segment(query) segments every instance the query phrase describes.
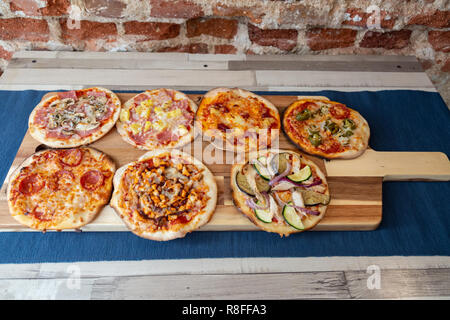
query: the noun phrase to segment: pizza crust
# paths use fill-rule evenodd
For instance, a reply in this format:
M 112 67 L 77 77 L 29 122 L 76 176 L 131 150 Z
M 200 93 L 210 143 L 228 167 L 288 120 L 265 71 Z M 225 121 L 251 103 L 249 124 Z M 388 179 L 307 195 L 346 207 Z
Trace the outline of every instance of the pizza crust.
M 199 112 L 203 102 L 209 99 L 214 99 L 218 95 L 222 93 L 231 92 L 237 95 L 241 96 L 245 98 L 250 97 L 254 98 L 264 103 L 266 107 L 274 111 L 277 116 L 277 120 L 281 127 L 281 123 L 278 108 L 274 106 L 271 102 L 263 97 L 251 92 L 244 89 L 238 88 L 226 88 L 222 87 L 220 88 L 216 88 L 209 91 L 204 95 L 198 111 L 197 112 L 197 121 L 200 122 L 199 117 Z M 257 146 L 240 145 L 236 145 L 232 144 L 222 136 L 220 141 L 216 141 L 212 135 L 202 129 L 203 127 L 201 123 L 197 126 L 202 130 L 204 136 L 210 139 L 211 144 L 212 144 L 217 148 L 223 150 L 234 152 L 249 152 L 257 150 Z M 270 144 L 273 145 L 274 141 L 278 139 L 280 133 L 280 129 L 276 130 L 272 130 L 271 135 L 271 139 Z
M 62 139 L 46 137 L 46 130 L 38 127 L 34 125 L 34 121 L 37 111 L 51 99 L 59 95 L 56 93 L 51 95 L 42 101 L 34 108 L 29 117 L 28 125 L 30 134 L 36 140 L 52 148 L 71 148 L 89 144 L 101 138 L 113 128 L 120 115 L 121 103 L 117 95 L 108 89 L 99 87 L 93 87 L 82 90 L 89 90 L 89 89 L 102 91 L 110 95 L 116 107 L 116 108 L 111 118 L 92 134 L 83 138 L 76 138 Z
M 210 170 L 200 161 L 188 154 L 175 149 L 174 150 L 166 149 L 157 149 L 146 153 L 136 161 L 123 166 L 117 170 L 113 180 L 114 190 L 110 203 L 111 206 L 129 229 L 133 233 L 140 237 L 152 240 L 161 241 L 166 241 L 184 237 L 187 234 L 199 228 L 209 222 L 214 212 L 217 201 L 217 186 L 214 178 Z M 192 220 L 176 231 L 166 230 L 154 232 L 149 232 L 141 228 L 125 217 L 125 211 L 119 206 L 119 202 L 123 194 L 123 191 L 120 186 L 122 181 L 123 175 L 128 167 L 140 161 L 144 161 L 158 156 L 165 153 L 169 153 L 174 156 L 179 157 L 198 167 L 204 169 L 203 174 L 203 182 L 209 186 L 207 194 L 210 197 L 202 214 L 197 214 Z
M 44 153 L 52 149 L 45 149 L 47 150 L 40 151 L 32 155 L 23 161 L 10 176 L 7 189 L 7 196 L 8 204 L 11 216 L 18 222 L 30 228 L 41 230 L 55 230 L 74 229 L 78 229 L 94 220 L 98 214 L 109 201 L 112 193 L 112 183 L 106 186 L 106 189 L 109 196 L 101 200 L 93 210 L 87 210 L 81 213 L 79 213 L 75 219 L 66 219 L 57 224 L 55 224 L 49 227 L 41 228 L 35 228 L 35 219 L 29 216 L 25 215 L 20 211 L 14 209 L 14 206 L 11 200 L 11 194 L 13 183 L 12 183 L 20 174 L 22 169 L 32 164 L 34 156 Z M 83 147 L 82 149 L 88 150 L 95 159 L 105 161 L 107 162 L 108 166 L 114 175 L 116 167 L 115 164 L 109 156 L 93 148 Z
M 293 233 L 299 233 L 311 229 L 323 219 L 328 205 L 320 205 L 317 210 L 321 214 L 317 216 L 309 215 L 302 221 L 304 225 L 305 229 L 301 230 L 296 229 L 287 224 L 265 223 L 257 218 L 253 210 L 244 203 L 250 197 L 240 190 L 236 182 L 236 174 L 242 169 L 245 164 L 236 164 L 232 166 L 231 175 L 231 185 L 233 201 L 237 208 L 254 224 L 261 229 L 268 232 L 278 233 L 281 236 L 287 236 Z M 315 168 L 317 174 L 322 180 L 327 187 L 325 194 L 329 195 L 329 189 L 325 175 L 323 173 L 317 165 L 312 161 L 303 156 L 302 157 L 302 161 L 308 165 Z M 289 153 L 299 155 L 299 153 L 288 150 L 282 150 L 272 149 L 262 152 L 249 154 L 249 159 L 254 159 L 261 156 L 267 156 L 270 152 L 283 153 Z M 279 207 L 281 215 L 281 208 Z
M 343 152 L 331 154 L 325 153 L 319 150 L 313 150 L 308 148 L 308 146 L 303 145 L 300 141 L 296 141 L 290 134 L 289 130 L 286 129 L 286 116 L 294 106 L 298 102 L 303 100 L 312 101 L 322 101 L 326 102 L 337 103 L 327 99 L 327 100 L 320 96 L 314 97 L 306 96 L 308 97 L 298 97 L 302 98 L 294 102 L 284 111 L 282 123 L 282 128 L 289 140 L 295 145 L 302 151 L 310 154 L 315 156 L 319 156 L 328 159 L 351 159 L 356 158 L 363 154 L 368 147 L 368 144 L 370 136 L 370 128 L 365 118 L 357 111 L 351 108 L 347 107 L 353 115 L 357 117 L 359 121 L 358 128 L 355 133 L 362 137 L 362 145 L 358 149 L 354 150 L 347 150 Z
M 119 119 L 116 123 L 117 130 L 121 136 L 124 141 L 130 144 L 139 149 L 144 150 L 152 150 L 160 148 L 173 149 L 180 148 L 194 140 L 198 130 L 195 130 L 194 124 L 190 129 L 189 132 L 182 136 L 176 141 L 172 141 L 169 145 L 161 145 L 155 141 L 148 140 L 144 145 L 138 144 L 129 137 L 129 131 L 125 128 L 125 124 Z M 184 93 L 176 90 L 170 89 L 164 89 L 167 90 L 174 91 L 177 96 L 183 99 L 187 99 L 191 109 L 192 109 L 194 114 L 196 113 L 198 108 L 197 104 Z M 123 105 L 122 109 L 125 110 L 129 109 L 133 106 L 135 97 L 143 93 L 150 94 L 157 91 L 162 89 L 156 89 L 154 90 L 149 90 L 140 93 L 136 95 L 131 98 Z

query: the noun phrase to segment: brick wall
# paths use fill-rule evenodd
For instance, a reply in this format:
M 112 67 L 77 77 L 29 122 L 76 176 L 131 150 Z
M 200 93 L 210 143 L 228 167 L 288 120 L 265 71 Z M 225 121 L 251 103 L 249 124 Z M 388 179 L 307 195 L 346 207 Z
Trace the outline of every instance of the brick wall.
M 448 102 L 450 98 L 449 82 L 450 62 L 450 0 L 308 0 L 296 1 L 240 0 L 91 0 L 1 0 L 0 5 L 0 68 L 4 69 L 13 52 L 19 50 L 69 50 L 178 52 L 201 53 L 294 54 L 357 54 L 412 55 L 417 56 L 430 77 Z M 71 17 L 79 19 L 78 25 Z

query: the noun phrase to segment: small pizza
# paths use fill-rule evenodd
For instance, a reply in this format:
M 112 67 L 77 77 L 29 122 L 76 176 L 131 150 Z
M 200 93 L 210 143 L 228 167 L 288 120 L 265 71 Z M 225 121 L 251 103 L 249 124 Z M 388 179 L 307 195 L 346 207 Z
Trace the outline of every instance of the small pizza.
M 121 102 L 115 93 L 103 88 L 95 87 L 86 89 L 64 92 L 60 92 L 50 96 L 39 103 L 34 109 L 30 115 L 29 120 L 29 130 L 32 137 L 42 143 L 55 148 L 62 148 L 75 147 L 88 144 L 97 140 L 106 134 L 115 124 L 120 114 Z
M 370 130 L 367 121 L 356 111 L 341 103 L 330 101 L 324 97 L 317 98 L 309 97 L 305 97 L 291 104 L 286 110 L 283 117 L 283 129 L 292 142 L 304 151 L 310 154 L 320 156 L 328 159 L 341 158 L 346 159 L 358 157 L 367 149 L 370 135 Z
M 112 191 L 112 181 L 115 170 L 115 164 L 103 153 L 91 148 L 82 147 L 70 149 L 49 149 L 35 153 L 24 161 L 12 174 L 7 190 L 7 197 L 10 212 L 13 218 L 22 224 L 37 230 L 57 230 L 79 228 L 91 222 L 108 202 Z
M 202 131 L 205 136 L 211 138 L 212 143 L 218 148 L 238 152 L 245 152 L 269 148 L 271 147 L 275 139 L 279 138 L 280 120 L 278 109 L 268 100 L 251 92 L 237 88 L 232 89 L 224 88 L 217 88 L 206 93 L 203 98 L 197 112 L 197 120 Z
M 117 126 L 118 131 L 125 141 L 141 149 L 150 150 L 161 148 L 177 148 L 191 142 L 194 138 L 194 119 L 197 109 L 197 105 L 183 93 L 175 90 L 167 89 L 155 89 L 157 90 L 146 91 L 133 97 L 124 104 L 120 116 Z
M 233 165 L 231 173 L 231 184 L 233 200 L 238 209 L 255 225 L 265 231 L 277 233 L 284 236 L 313 228 L 324 216 L 330 200 L 329 188 L 325 176 L 316 164 L 302 155 L 292 151 L 272 149 L 250 154 L 249 161 L 244 164 Z
M 177 150 L 157 149 L 146 153 L 139 159 L 118 169 L 114 178 L 114 192 L 111 201 L 111 205 L 133 233 L 141 237 L 153 240 L 164 241 L 182 237 L 207 223 L 210 219 L 215 209 L 217 198 L 217 187 L 212 174 L 205 165 L 190 155 Z

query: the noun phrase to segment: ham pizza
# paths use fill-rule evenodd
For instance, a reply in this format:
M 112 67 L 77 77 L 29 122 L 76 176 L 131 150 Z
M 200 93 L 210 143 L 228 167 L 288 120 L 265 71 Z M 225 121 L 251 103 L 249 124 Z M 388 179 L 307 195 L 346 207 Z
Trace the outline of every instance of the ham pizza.
M 329 159 L 339 158 L 346 159 L 358 157 L 367 149 L 370 135 L 370 130 L 367 121 L 356 111 L 341 103 L 331 101 L 324 97 L 317 98 L 311 97 L 305 97 L 292 103 L 286 110 L 283 117 L 283 128 L 286 134 L 294 144 L 307 153 L 320 156 Z
M 280 124 L 280 120 L 278 109 L 268 100 L 251 92 L 237 88 L 232 89 L 224 88 L 217 88 L 205 94 L 199 106 L 197 113 L 196 119 L 202 131 L 205 136 L 211 138 L 211 142 L 219 149 L 241 152 L 270 148 L 279 136 Z
M 249 155 L 249 161 L 244 164 L 233 165 L 231 172 L 231 185 L 233 200 L 238 209 L 255 225 L 265 231 L 277 233 L 281 236 L 285 236 L 313 228 L 324 216 L 330 200 L 330 195 L 326 177 L 315 163 L 298 153 L 286 150 L 279 150 L 271 149 Z
M 64 92 L 59 92 L 48 97 L 39 103 L 34 109 L 30 115 L 29 120 L 29 130 L 32 137 L 45 145 L 56 148 L 64 148 L 75 147 L 88 144 L 97 140 L 106 134 L 109 130 L 113 128 L 120 114 L 121 102 L 115 93 L 103 88 L 95 87 L 86 89 Z
M 146 153 L 136 161 L 119 168 L 114 177 L 114 192 L 110 204 L 132 232 L 141 237 L 153 240 L 164 241 L 182 237 L 207 223 L 210 219 L 215 209 L 217 198 L 217 187 L 213 175 L 205 165 L 188 154 L 175 149 L 157 149 Z
M 105 205 L 109 202 L 112 190 L 112 181 L 115 170 L 115 164 L 103 153 L 91 148 L 83 147 L 70 149 L 49 149 L 38 152 L 28 158 L 12 173 L 7 190 L 7 196 L 10 212 L 13 218 L 22 224 L 37 230 L 52 230 L 77 229 L 91 222 Z
M 191 142 L 194 138 L 194 117 L 197 110 L 197 105 L 183 93 L 175 90 L 167 89 L 157 89 L 143 92 L 133 97 L 124 104 L 120 116 L 117 126 L 118 131 L 125 141 L 140 149 L 151 150 L 159 148 L 177 148 Z

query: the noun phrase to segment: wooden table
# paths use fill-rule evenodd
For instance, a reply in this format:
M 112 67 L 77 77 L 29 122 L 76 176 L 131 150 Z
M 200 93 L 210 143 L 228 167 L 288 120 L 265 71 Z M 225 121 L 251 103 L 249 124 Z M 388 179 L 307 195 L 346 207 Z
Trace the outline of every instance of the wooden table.
M 445 256 L 383 257 L 362 257 L 260 258 L 242 258 L 132 261 L 0 265 L 0 299 L 36 298 L 41 299 L 130 299 L 137 298 L 182 299 L 250 299 L 349 298 L 450 298 L 450 258 Z M 17 52 L 0 80 L 0 90 L 37 89 L 41 90 L 76 89 L 94 85 L 107 87 L 113 90 L 140 90 L 164 86 L 185 90 L 206 90 L 217 86 L 242 87 L 250 90 L 269 91 L 315 91 L 328 89 L 346 91 L 404 89 L 436 91 L 415 57 L 383 56 L 269 56 L 213 55 L 171 53 Z M 367 279 L 379 271 L 381 288 L 369 288 Z M 72 280 L 80 275 L 80 286 Z

